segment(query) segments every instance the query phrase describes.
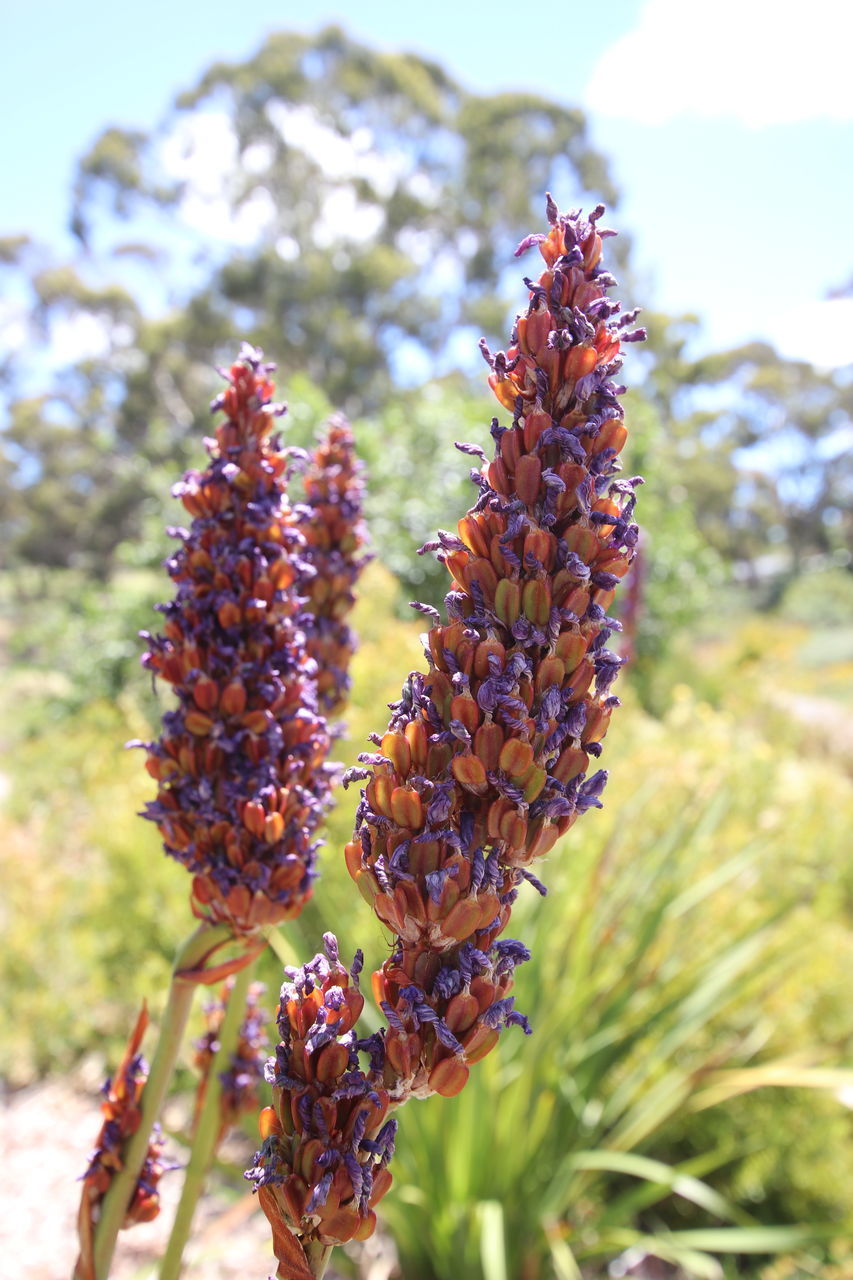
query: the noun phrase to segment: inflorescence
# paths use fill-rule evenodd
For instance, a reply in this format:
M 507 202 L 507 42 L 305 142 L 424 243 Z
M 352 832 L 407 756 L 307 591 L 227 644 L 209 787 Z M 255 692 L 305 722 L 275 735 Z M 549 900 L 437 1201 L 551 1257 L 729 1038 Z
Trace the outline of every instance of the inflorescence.
M 281 1043 L 271 1071 L 278 1094 L 251 1177 L 259 1184 L 285 1277 L 284 1252 L 294 1241 L 330 1243 L 370 1233 L 378 1174 L 363 1171 L 378 1160 L 384 1181 L 388 1149 L 386 1113 L 412 1096 L 455 1095 L 509 1024 L 530 1030 L 511 997 L 514 968 L 530 957 L 522 943 L 502 937 L 522 883 L 546 892 L 531 869 L 589 808 L 600 807 L 607 774 L 594 766 L 618 700 L 611 691 L 623 661 L 607 645 L 619 625 L 607 612 L 636 552 L 638 532 L 633 516 L 638 478 L 620 479 L 619 455 L 628 437 L 616 383 L 622 343 L 646 336 L 606 293 L 616 281 L 601 265 L 603 207 L 561 216 L 548 196 L 549 232 L 524 239 L 517 253 L 538 246 L 546 267 L 537 280 L 525 279 L 530 299 L 505 353 L 483 349 L 496 399 L 513 415 L 509 427 L 492 420 L 493 457 L 466 443 L 456 447 L 476 460 L 471 475 L 479 496 L 454 533 L 443 532 L 422 551 L 435 551 L 450 575 L 445 622 L 430 606 L 413 605 L 431 621 L 423 642 L 427 669 L 409 675 L 386 730 L 345 781 L 364 781 L 353 840 L 345 849 L 350 876 L 396 941 L 372 984 L 388 1028 L 361 1042 L 352 1028 L 362 1003 L 332 944 L 282 988 Z M 369 1056 L 366 1075 L 359 1064 L 359 1052 Z
M 332 737 L 318 706 L 316 661 L 308 653 L 303 595 L 312 573 L 297 515 L 285 496 L 288 452 L 271 431 L 285 407 L 272 402 L 273 385 L 260 353 L 245 345 L 227 376 L 229 385 L 211 406 L 226 415 L 206 444 L 211 461 L 203 472 L 189 471 L 174 491 L 192 518 L 191 527 L 170 530 L 180 545 L 166 566 L 178 589 L 172 602 L 159 607 L 165 618 L 162 635 L 143 633 L 150 646 L 142 662 L 156 675 L 174 685 L 179 706 L 164 715 L 161 738 L 147 745 L 147 767 L 160 788 L 144 814 L 158 824 L 166 850 L 193 873 L 192 907 L 199 918 L 228 924 L 237 935 L 296 916 L 310 895 L 315 874 L 317 828 L 330 803 L 330 785 L 336 769 L 327 761 Z
M 123 1148 L 128 1138 L 138 1130 L 141 1121 L 140 1104 L 148 1073 L 148 1066 L 139 1051 L 148 1021 L 147 1009 L 143 1006 L 117 1071 L 103 1086 L 101 1107 L 103 1122 L 87 1169 L 82 1178 L 83 1187 L 78 1219 L 78 1230 L 81 1246 L 81 1266 L 91 1266 L 91 1249 L 101 1205 L 114 1177 L 123 1166 Z M 150 1135 L 148 1150 L 121 1225 L 125 1228 L 152 1220 L 158 1215 L 160 1207 L 158 1184 L 165 1167 L 162 1158 L 164 1142 L 158 1126 Z
M 327 716 L 340 712 L 351 685 L 349 665 L 357 640 L 346 619 L 355 602 L 354 585 L 371 556 L 366 552 L 367 530 L 362 513 L 364 493 L 363 466 L 356 458 L 353 431 L 343 415 L 333 415 L 326 427 L 322 438 L 309 457 L 303 475 L 304 499 L 296 507 L 300 530 L 306 541 L 304 556 L 314 572 L 306 587 L 309 624 L 307 638 L 308 650 L 317 663 L 318 696 L 321 709 Z

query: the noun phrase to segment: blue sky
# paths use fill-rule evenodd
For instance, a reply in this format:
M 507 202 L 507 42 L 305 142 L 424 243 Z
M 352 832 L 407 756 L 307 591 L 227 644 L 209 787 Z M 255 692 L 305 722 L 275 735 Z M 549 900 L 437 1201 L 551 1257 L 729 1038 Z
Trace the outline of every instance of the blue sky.
M 438 0 L 419 6 L 364 0 L 353 6 L 256 0 L 246 9 L 220 0 L 147 0 L 144 5 L 120 6 L 100 0 L 43 0 L 27 7 L 2 0 L 0 26 L 6 57 L 0 87 L 2 184 L 0 234 L 25 231 L 67 249 L 64 231 L 73 161 L 108 123 L 149 129 L 161 119 L 175 93 L 189 86 L 212 60 L 248 57 L 274 28 L 311 30 L 337 20 L 355 36 L 380 47 L 413 49 L 441 61 L 461 82 L 481 92 L 524 86 L 588 110 L 593 139 L 609 157 L 624 200 L 609 221 L 632 233 L 650 304 L 675 312 L 696 312 L 703 320 L 702 346 L 714 348 L 755 337 L 770 339 L 784 351 L 830 365 L 853 361 L 853 299 L 826 301 L 827 292 L 853 276 L 853 99 L 846 62 L 853 38 L 853 7 L 834 0 L 717 0 L 712 7 L 678 0 L 613 0 L 601 6 L 571 2 L 542 6 Z

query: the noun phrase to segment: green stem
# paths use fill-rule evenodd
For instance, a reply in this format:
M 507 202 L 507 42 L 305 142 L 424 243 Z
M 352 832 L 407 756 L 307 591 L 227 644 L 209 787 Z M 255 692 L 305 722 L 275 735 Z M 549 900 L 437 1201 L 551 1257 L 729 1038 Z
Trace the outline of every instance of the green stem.
M 209 1068 L 203 1104 L 197 1120 L 180 1200 L 173 1224 L 167 1248 L 160 1267 L 160 1280 L 178 1280 L 182 1269 L 183 1253 L 189 1238 L 194 1214 L 210 1169 L 221 1132 L 221 1112 L 220 1105 L 222 1090 L 220 1075 L 228 1069 L 236 1046 L 246 1006 L 248 991 L 254 966 L 250 963 L 236 974 L 219 1035 L 219 1046 Z
M 171 1079 L 191 1008 L 196 982 L 177 975 L 201 965 L 213 947 L 231 936 L 226 926 L 202 923 L 181 946 L 175 960 L 167 1005 L 162 1018 L 157 1046 L 145 1087 L 142 1093 L 140 1123 L 123 1153 L 123 1166 L 113 1179 L 102 1204 L 100 1216 L 96 1226 L 93 1255 L 95 1280 L 107 1280 L 119 1231 L 122 1225 L 149 1147 L 151 1131 L 158 1118 Z
M 305 1251 L 315 1280 L 321 1280 L 325 1274 L 331 1255 L 334 1246 L 327 1246 L 318 1243 L 305 1245 Z

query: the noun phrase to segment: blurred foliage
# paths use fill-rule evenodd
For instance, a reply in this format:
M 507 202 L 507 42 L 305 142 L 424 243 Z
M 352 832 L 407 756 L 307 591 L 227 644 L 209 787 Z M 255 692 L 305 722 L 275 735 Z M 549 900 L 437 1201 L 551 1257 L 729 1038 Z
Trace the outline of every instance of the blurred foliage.
M 736 564 L 754 592 L 757 604 L 774 597 L 771 588 L 833 556 L 849 568 L 851 563 L 853 484 L 849 445 L 853 407 L 853 382 L 848 368 L 823 370 L 802 361 L 784 359 L 765 343 L 753 342 L 734 349 L 695 357 L 692 353 L 698 325 L 696 316 L 675 318 L 651 312 L 643 316 L 649 332 L 643 393 L 656 407 L 665 429 L 670 460 L 678 471 L 678 482 L 693 506 L 699 531 L 728 564 Z
M 839 567 L 803 575 L 793 580 L 786 590 L 780 602 L 780 613 L 785 617 L 809 627 L 845 627 L 849 630 L 853 624 L 853 575 Z
M 455 375 L 414 391 L 398 393 L 375 419 L 356 424 L 359 443 L 368 461 L 368 486 L 367 509 L 373 543 L 387 568 L 399 579 L 406 599 L 418 599 L 439 607 L 447 590 L 447 572 L 433 556 L 414 554 L 440 527 L 455 531 L 458 520 L 475 501 L 478 493 L 468 478 L 474 459 L 454 450 L 455 442 L 471 442 L 485 449 L 490 445 L 489 426 L 498 407 L 490 397 L 474 391 L 464 379 Z

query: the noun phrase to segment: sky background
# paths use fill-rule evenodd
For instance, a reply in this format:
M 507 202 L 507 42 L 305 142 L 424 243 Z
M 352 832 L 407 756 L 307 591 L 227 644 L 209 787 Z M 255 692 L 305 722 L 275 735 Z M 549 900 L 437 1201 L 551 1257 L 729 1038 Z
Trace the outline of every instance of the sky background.
M 411 50 L 439 61 L 463 84 L 482 93 L 524 87 L 588 111 L 592 141 L 608 156 L 623 199 L 608 221 L 633 235 L 636 261 L 650 305 L 675 313 L 694 312 L 702 319 L 701 348 L 717 350 L 751 338 L 767 338 L 782 352 L 830 367 L 853 361 L 853 298 L 827 299 L 827 294 L 853 278 L 853 91 L 847 58 L 853 41 L 853 5 L 843 0 L 718 0 L 702 7 L 682 0 L 611 0 L 601 7 L 569 0 L 546 6 L 435 0 L 421 6 L 366 0 L 351 5 L 257 0 L 241 12 L 232 0 L 152 0 L 125 7 L 99 0 L 35 0 L 27 6 L 0 0 L 0 36 L 5 55 L 0 88 L 0 235 L 26 232 L 68 254 L 73 248 L 65 230 L 75 160 L 108 124 L 149 130 L 162 120 L 173 98 L 216 59 L 242 60 L 274 29 L 313 31 L 333 20 L 374 47 Z

